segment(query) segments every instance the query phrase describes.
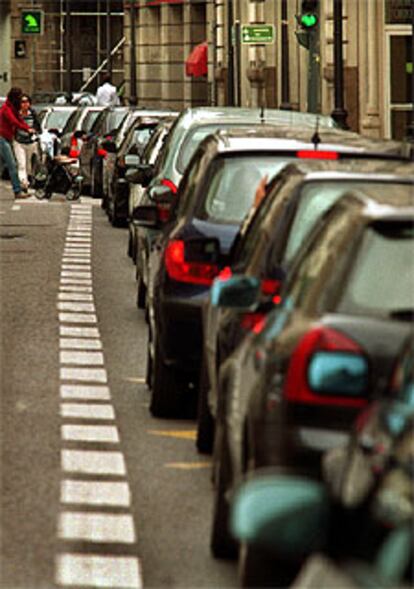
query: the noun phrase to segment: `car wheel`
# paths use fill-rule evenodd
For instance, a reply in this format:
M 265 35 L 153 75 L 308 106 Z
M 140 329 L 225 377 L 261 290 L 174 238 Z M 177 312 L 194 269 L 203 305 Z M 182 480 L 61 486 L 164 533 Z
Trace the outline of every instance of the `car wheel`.
M 200 453 L 212 454 L 214 435 L 214 419 L 210 411 L 208 403 L 208 398 L 209 386 L 207 366 L 205 361 L 203 359 L 201 369 L 201 374 L 199 387 L 198 406 L 197 412 L 198 416 L 197 421 L 197 428 L 196 447 Z
M 159 345 L 156 340 L 153 347 L 154 353 L 152 360 L 151 389 L 151 395 L 150 412 L 155 417 L 176 417 L 179 412 L 180 390 L 180 384 L 178 379 L 176 370 L 165 365 Z
M 211 532 L 210 545 L 213 556 L 217 558 L 236 558 L 238 550 L 238 544 L 231 535 L 229 529 L 229 517 L 230 511 L 229 504 L 226 498 L 226 493 L 228 489 L 229 473 L 230 468 L 229 461 L 229 456 L 224 434 L 223 428 L 220 428 L 221 435 L 216 441 L 217 443 L 214 470 L 214 483 L 215 481 L 212 527 Z

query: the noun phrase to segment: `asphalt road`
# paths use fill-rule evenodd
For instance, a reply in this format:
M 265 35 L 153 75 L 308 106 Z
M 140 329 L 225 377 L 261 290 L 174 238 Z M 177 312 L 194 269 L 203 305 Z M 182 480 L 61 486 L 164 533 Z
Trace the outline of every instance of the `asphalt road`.
M 50 203 L 31 200 L 13 202 L 9 185 L 0 181 L 0 303 L 1 445 L 1 588 L 36 589 L 54 587 L 237 587 L 236 563 L 214 561 L 208 548 L 212 503 L 209 458 L 198 455 L 194 447 L 195 429 L 194 421 L 156 420 L 148 412 L 149 394 L 143 381 L 146 361 L 146 327 L 143 315 L 135 306 L 136 289 L 133 266 L 126 254 L 127 231 L 111 227 L 97 201 L 85 197 L 72 207 L 62 196 L 54 196 Z M 75 329 L 85 329 L 79 345 Z

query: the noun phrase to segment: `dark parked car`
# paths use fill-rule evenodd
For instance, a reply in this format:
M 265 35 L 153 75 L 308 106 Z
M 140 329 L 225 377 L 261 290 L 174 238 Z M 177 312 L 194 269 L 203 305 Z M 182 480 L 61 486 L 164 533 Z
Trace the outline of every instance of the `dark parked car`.
M 125 177 L 126 170 L 131 166 L 139 164 L 143 151 L 159 122 L 163 117 L 170 118 L 171 116 L 170 111 L 143 111 L 134 120 L 130 125 L 124 137 L 118 147 L 115 141 L 108 141 L 103 144 L 111 154 L 112 158 L 112 172 L 108 171 L 107 186 L 107 191 L 104 197 L 104 205 L 109 218 L 113 225 L 125 225 L 128 217 L 129 185 Z M 129 158 L 130 162 L 128 164 L 128 156 L 135 155 L 135 158 Z
M 175 201 L 179 185 L 188 164 L 202 140 L 207 136 L 221 129 L 255 127 L 267 124 L 283 127 L 289 126 L 293 129 L 301 129 L 308 130 L 309 136 L 309 142 L 318 124 L 321 129 L 334 128 L 335 124 L 330 117 L 319 117 L 313 114 L 267 109 L 264 114 L 260 109 L 251 109 L 232 107 L 201 107 L 185 109 L 180 115 L 173 126 L 161 154 L 155 166 L 142 166 L 141 170 L 140 183 L 147 188 L 143 196 L 142 204 L 158 204 L 160 212 L 167 220 L 169 207 Z M 144 292 L 139 293 L 138 299 L 143 300 L 148 286 L 148 272 L 147 263 L 152 245 L 159 231 L 142 226 L 137 228 L 137 249 L 138 253 L 136 269 L 139 289 Z
M 242 587 L 291 586 L 292 577 L 301 569 L 292 586 L 296 589 L 315 587 L 319 589 L 367 587 L 408 587 L 412 581 L 413 561 L 414 469 L 414 341 L 412 333 L 404 345 L 396 364 L 386 397 L 371 404 L 358 417 L 353 427 L 350 444 L 334 449 L 323 455 L 323 483 L 301 477 L 292 477 L 286 472 L 258 471 L 254 477 L 238 489 L 233 502 L 231 523 L 233 532 L 242 543 L 239 568 Z
M 98 116 L 91 129 L 89 134 L 84 138 L 81 149 L 79 158 L 80 162 L 80 172 L 83 178 L 83 186 L 90 187 L 91 195 L 97 197 L 102 196 L 102 165 L 103 160 L 106 156 L 106 152 L 102 147 L 102 142 L 106 139 L 112 138 L 128 112 L 128 107 L 117 107 L 105 108 Z
M 306 143 L 307 131 L 274 125 L 262 128 L 218 132 L 203 142 L 191 161 L 181 182 L 172 224 L 157 241 L 151 252 L 148 266 L 150 274 L 148 297 L 149 332 L 149 383 L 152 389 L 151 410 L 154 415 L 165 416 L 176 414 L 185 398 L 186 383 L 194 384 L 189 398 L 196 401 L 202 349 L 201 307 L 208 295 L 209 287 L 222 266 L 222 258 L 227 256 L 241 223 L 252 205 L 256 188 L 263 177 L 274 175 L 292 159 L 309 157 L 313 159 L 318 155 L 322 158 L 363 156 L 364 142 L 361 137 L 335 130 L 322 132 L 316 153 L 313 143 Z M 197 251 L 193 263 L 188 249 L 202 238 L 207 238 L 207 248 L 220 245 L 220 254 L 204 263 L 196 257 L 202 253 Z M 159 207 L 152 205 L 154 219 L 159 213 Z M 152 208 L 147 205 L 143 210 L 146 215 Z
M 369 160 L 372 155 L 368 150 L 359 162 L 352 159 L 332 160 L 298 160 L 281 171 L 269 185 L 265 199 L 255 215 L 251 216 L 249 223 L 245 223 L 237 236 L 227 261 L 229 267 L 226 274 L 237 273 L 258 277 L 262 282 L 262 303 L 251 313 L 242 313 L 234 309 L 224 309 L 211 304 L 208 298 L 203 308 L 203 348 L 199 400 L 197 447 L 201 452 L 210 452 L 212 447 L 214 424 L 217 402 L 217 376 L 221 364 L 235 349 L 247 332 L 259 330 L 268 312 L 280 302 L 279 291 L 299 248 L 319 218 L 342 194 L 344 187 L 349 189 L 381 182 L 394 184 L 396 163 L 393 159 L 386 161 L 387 154 L 382 155 L 382 160 Z M 400 164 L 400 174 L 414 174 L 414 167 L 409 164 Z M 221 252 L 217 250 L 216 255 L 221 258 Z M 412 183 L 409 176 L 406 181 Z M 210 248 L 214 247 L 214 243 L 210 243 Z
M 131 166 L 130 172 L 126 174 L 126 178 L 130 185 L 129 193 L 128 206 L 129 237 L 128 242 L 128 254 L 136 265 L 137 249 L 137 228 L 133 220 L 133 210 L 142 202 L 143 194 L 145 189 L 139 181 L 139 176 L 137 168 L 138 165 L 151 167 L 155 165 L 164 144 L 174 122 L 175 118 L 169 116 L 160 120 L 155 130 L 144 149 L 137 166 Z M 137 303 L 139 308 L 143 308 L 144 302 L 138 294 Z
M 222 366 L 220 372 L 214 453 L 215 493 L 211 545 L 215 556 L 231 555 L 234 546 L 228 532 L 228 493 L 243 472 L 266 466 L 290 467 L 305 470 L 314 477 L 319 475 L 321 452 L 345 441 L 355 416 L 373 397 L 385 395 L 395 357 L 411 327 L 414 292 L 414 267 L 412 253 L 414 242 L 414 196 L 411 183 L 400 183 L 397 176 L 391 191 L 389 183 L 361 186 L 344 194 L 320 219 L 300 252 L 280 294 L 282 301 L 279 307 L 271 311 L 261 333 L 247 336 Z M 260 301 L 261 282 L 255 276 L 236 276 L 214 286 L 217 303 L 251 312 Z

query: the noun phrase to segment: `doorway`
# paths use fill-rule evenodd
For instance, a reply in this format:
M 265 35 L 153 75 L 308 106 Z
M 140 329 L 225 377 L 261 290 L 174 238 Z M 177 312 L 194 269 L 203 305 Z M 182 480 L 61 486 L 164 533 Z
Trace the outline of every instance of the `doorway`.
M 402 139 L 406 136 L 407 128 L 411 121 L 413 96 L 412 95 L 412 84 L 411 82 L 413 74 L 412 51 L 412 31 L 411 27 L 402 27 L 386 31 L 387 65 L 386 70 L 387 74 L 386 85 L 386 103 L 387 125 L 387 135 L 395 139 Z

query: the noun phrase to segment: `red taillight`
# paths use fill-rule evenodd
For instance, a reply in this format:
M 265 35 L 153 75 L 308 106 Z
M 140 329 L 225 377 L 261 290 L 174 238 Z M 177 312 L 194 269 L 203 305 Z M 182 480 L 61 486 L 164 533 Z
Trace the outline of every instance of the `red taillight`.
M 102 148 L 98 148 L 96 154 L 97 152 L 97 156 L 104 158 L 107 156 L 107 152 L 106 150 Z
M 262 294 L 267 295 L 276 295 L 278 292 L 280 288 L 281 284 L 281 282 L 277 280 L 267 279 L 263 279 L 261 283 L 261 290 Z
M 80 153 L 78 142 L 74 134 L 71 138 L 70 142 L 70 146 L 69 157 L 74 158 L 78 158 Z
M 319 394 L 311 390 L 308 381 L 308 366 L 313 354 L 320 351 L 341 351 L 362 356 L 363 352 L 358 344 L 343 334 L 333 329 L 325 327 L 317 327 L 305 334 L 302 338 L 291 356 L 290 362 L 284 385 L 284 396 L 290 402 L 317 405 L 332 405 L 352 407 L 364 407 L 368 401 L 364 398 L 353 398 L 335 395 Z
M 160 222 L 165 223 L 169 221 L 171 209 L 171 205 L 168 203 L 156 203 L 157 210 L 158 214 L 158 218 Z
M 311 150 L 299 150 L 296 154 L 298 158 L 305 159 L 317 159 L 338 160 L 338 153 L 329 151 Z
M 177 187 L 171 180 L 167 179 L 162 179 L 161 182 L 162 185 L 168 187 L 174 195 L 175 194 L 177 193 Z
M 181 282 L 210 286 L 214 278 L 218 275 L 219 271 L 218 266 L 214 264 L 195 262 L 189 262 L 185 260 L 185 242 L 181 240 L 173 240 L 168 243 L 165 252 L 165 264 L 168 275 L 172 279 Z
M 218 277 L 222 280 L 226 280 L 232 277 L 232 271 L 230 266 L 225 266 L 219 273 Z
M 245 313 L 242 318 L 241 325 L 242 328 L 248 331 L 252 331 L 253 333 L 258 334 L 261 332 L 265 324 L 266 314 L 262 313 Z

